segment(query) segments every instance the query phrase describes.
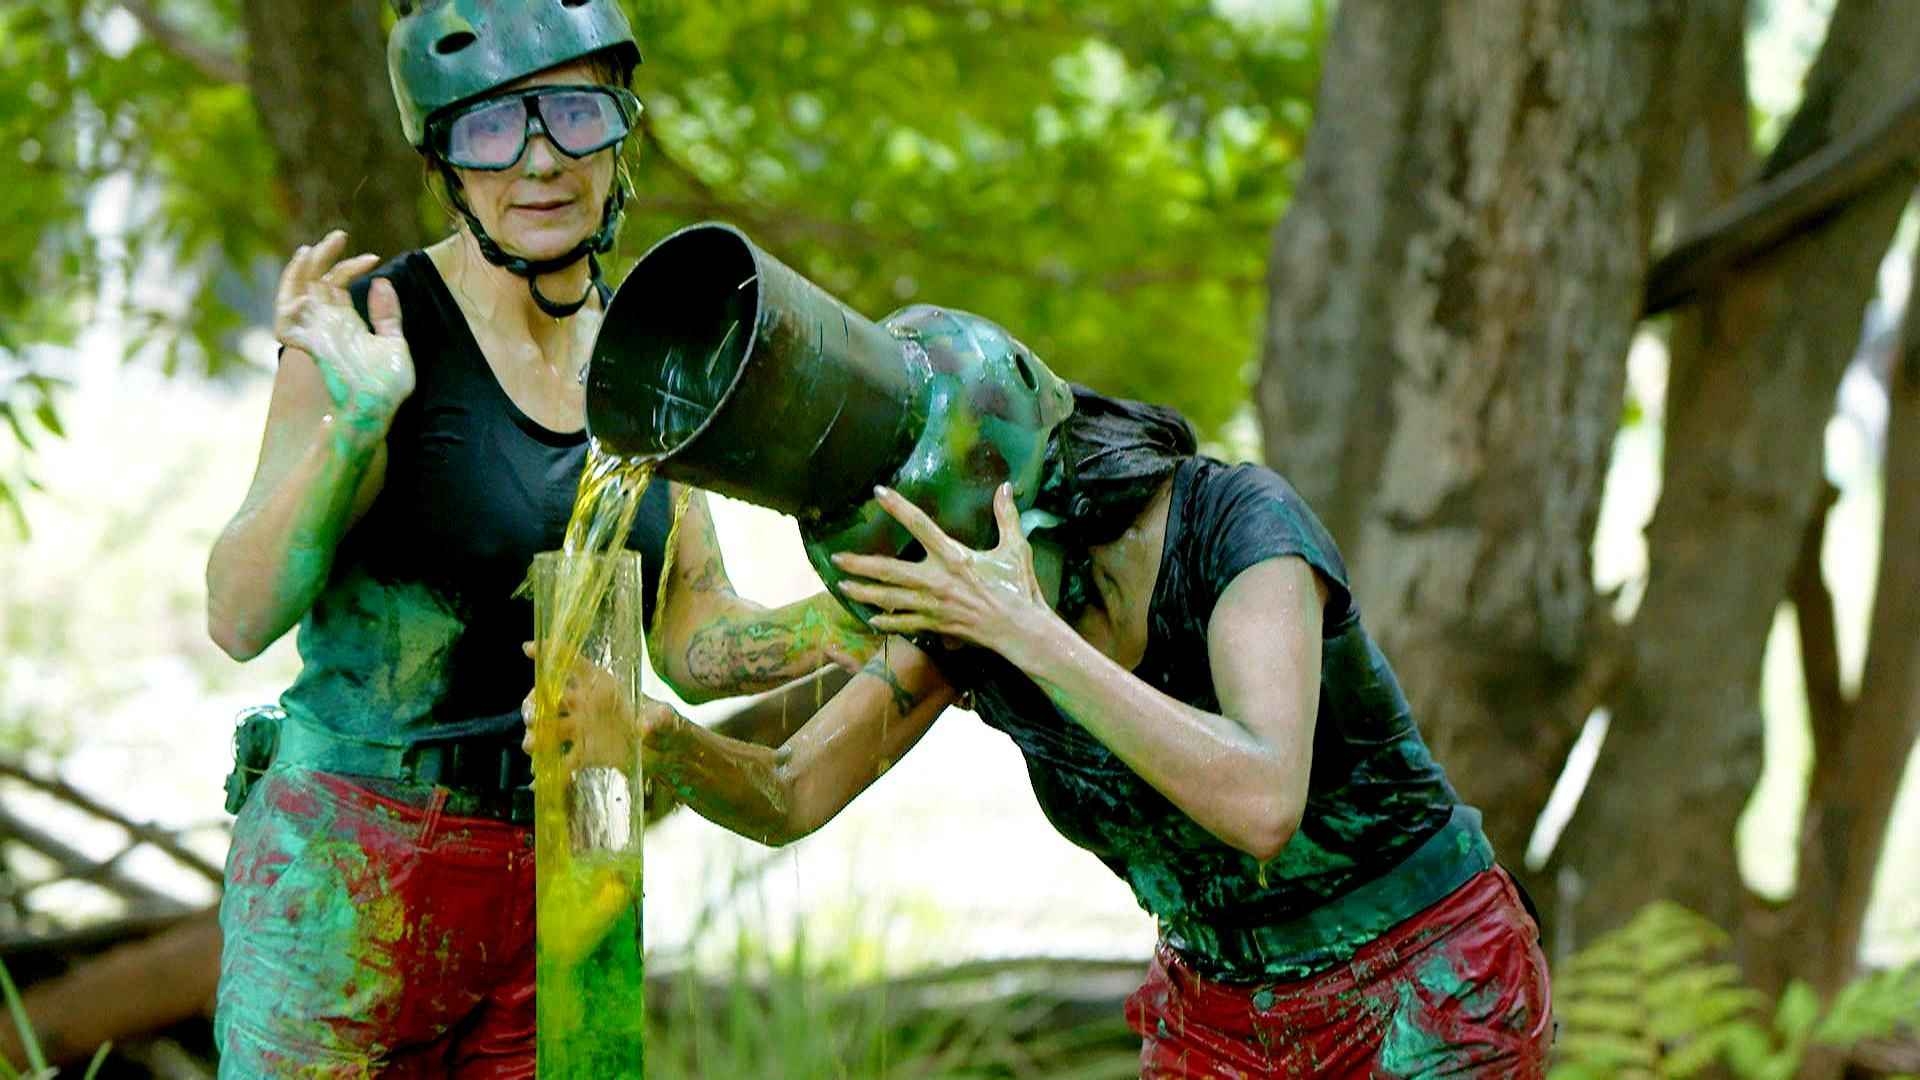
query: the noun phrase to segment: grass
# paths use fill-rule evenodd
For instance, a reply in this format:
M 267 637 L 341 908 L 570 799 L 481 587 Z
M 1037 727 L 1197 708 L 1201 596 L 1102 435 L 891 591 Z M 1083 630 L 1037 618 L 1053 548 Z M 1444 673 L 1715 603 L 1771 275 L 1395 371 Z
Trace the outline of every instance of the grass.
M 50 1080 L 58 1075 L 59 1070 L 49 1065 L 39 1044 L 19 993 L 4 963 L 0 961 L 0 993 L 4 993 L 7 1009 L 18 1033 L 27 1058 L 24 1071 L 5 1059 L 0 1059 L 0 1080 Z M 97 1049 L 83 1075 L 83 1080 L 94 1080 L 111 1050 L 111 1043 L 105 1043 Z

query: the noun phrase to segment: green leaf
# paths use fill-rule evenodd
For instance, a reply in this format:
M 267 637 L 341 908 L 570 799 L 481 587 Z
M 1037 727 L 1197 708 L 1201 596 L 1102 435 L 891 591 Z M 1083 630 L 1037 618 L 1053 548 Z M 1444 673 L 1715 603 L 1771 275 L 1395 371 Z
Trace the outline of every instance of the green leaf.
M 0 993 L 4 993 L 6 1004 L 27 1057 L 27 1065 L 30 1070 L 37 1073 L 46 1071 L 48 1067 L 16 987 L 4 963 L 0 961 Z
M 1804 1045 L 1819 1018 L 1821 1005 L 1818 993 L 1805 980 L 1795 979 L 1786 987 L 1781 996 L 1774 1020 L 1774 1026 L 1792 1046 Z
M 0 503 L 8 512 L 22 537 L 30 536 L 30 527 L 18 497 L 5 477 L 0 477 Z
M 1629 1066 L 1653 1067 L 1657 1062 L 1657 1049 L 1651 1044 L 1628 1035 L 1608 1032 L 1590 1033 L 1574 1032 L 1570 1030 L 1559 1039 L 1560 1052 L 1567 1059 L 1599 1067 L 1614 1068 Z
M 1732 1036 L 1730 1032 L 1724 1030 L 1705 1035 L 1688 1041 L 1666 1056 L 1662 1063 L 1662 1076 L 1681 1078 L 1693 1076 L 1721 1059 Z
M 57 437 L 65 438 L 65 432 L 51 398 L 45 397 L 35 406 L 34 414 L 39 423 Z
M 1920 962 L 1906 967 L 1865 974 L 1840 990 L 1813 1036 L 1817 1042 L 1842 1046 L 1891 1034 L 1902 1026 L 1920 1025 Z
M 111 1041 L 103 1044 L 97 1049 L 84 1074 L 82 1080 L 94 1080 L 107 1058 L 112 1046 Z
M 1767 1034 L 1756 1025 L 1742 1025 L 1729 1031 L 1724 1040 L 1727 1060 L 1736 1075 L 1743 1077 L 1755 1077 L 1765 1070 L 1774 1050 Z
M 25 449 L 31 452 L 34 448 L 34 444 L 25 426 L 22 422 L 17 411 L 11 403 L 0 402 L 0 417 L 4 417 L 8 426 L 12 431 L 18 443 Z

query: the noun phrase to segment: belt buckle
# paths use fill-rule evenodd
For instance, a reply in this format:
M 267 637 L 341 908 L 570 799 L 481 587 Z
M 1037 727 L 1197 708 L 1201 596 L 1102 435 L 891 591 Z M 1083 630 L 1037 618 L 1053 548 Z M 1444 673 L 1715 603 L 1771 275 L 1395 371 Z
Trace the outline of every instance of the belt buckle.
M 409 770 L 419 782 L 446 788 L 456 796 L 448 805 L 459 806 L 462 816 L 481 816 L 523 824 L 531 823 L 533 817 L 529 767 L 523 780 L 514 776 L 518 746 L 504 738 L 416 745 Z
M 402 780 L 409 783 L 437 786 L 452 786 L 445 783 L 448 774 L 446 748 L 443 744 L 417 743 L 406 748 L 402 755 L 400 772 Z

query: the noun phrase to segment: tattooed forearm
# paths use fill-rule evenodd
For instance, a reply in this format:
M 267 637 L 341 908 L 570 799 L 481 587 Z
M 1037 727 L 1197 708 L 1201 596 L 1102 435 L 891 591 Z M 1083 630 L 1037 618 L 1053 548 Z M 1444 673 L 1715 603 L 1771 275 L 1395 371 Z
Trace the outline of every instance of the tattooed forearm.
M 707 555 L 700 567 L 689 577 L 688 590 L 697 593 L 713 592 L 731 587 L 726 573 L 716 526 L 710 513 L 704 516 L 702 534 Z
M 729 581 L 722 559 L 717 555 L 709 557 L 699 569 L 691 577 L 687 585 L 688 591 L 696 593 L 706 593 L 718 591 L 729 587 Z
M 751 693 L 772 689 L 834 663 L 852 667 L 865 659 L 880 642 L 826 594 L 822 593 L 771 611 L 734 596 L 725 604 L 709 605 L 699 618 L 683 618 L 662 624 L 678 628 L 679 637 L 669 633 L 649 642 L 655 656 L 670 658 L 662 672 L 677 691 L 705 696 Z
M 862 669 L 862 673 L 879 679 L 888 685 L 894 710 L 903 717 L 910 714 L 914 705 L 915 697 L 901 682 L 889 665 L 888 659 L 884 651 L 872 658 Z
M 810 671 L 809 660 L 814 650 L 806 646 L 793 625 L 784 621 L 765 619 L 742 623 L 723 621 L 695 631 L 685 652 L 686 670 L 696 684 L 708 689 L 750 693 L 773 688 Z

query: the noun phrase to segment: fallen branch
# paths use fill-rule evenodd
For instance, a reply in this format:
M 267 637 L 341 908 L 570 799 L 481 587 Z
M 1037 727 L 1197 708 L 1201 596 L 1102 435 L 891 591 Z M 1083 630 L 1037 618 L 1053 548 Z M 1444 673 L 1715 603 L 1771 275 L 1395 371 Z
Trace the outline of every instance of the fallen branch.
M 50 1063 L 61 1064 L 83 1060 L 105 1041 L 119 1042 L 158 1031 L 210 1009 L 218 979 L 221 939 L 216 910 L 209 908 L 154 937 L 119 947 L 64 974 L 29 988 L 23 997 L 27 1016 Z M 0 1024 L 0 1059 L 22 1061 L 18 1035 L 11 1024 Z
M 117 869 L 99 870 L 99 861 L 72 847 L 56 836 L 8 811 L 0 805 L 0 835 L 24 844 L 56 863 L 71 877 L 95 879 L 94 883 L 131 901 L 143 903 L 159 909 L 186 907 L 180 900 Z
M 40 776 L 13 762 L 0 760 L 0 775 L 17 780 L 120 827 L 136 840 L 156 848 L 217 886 L 225 883 L 221 868 L 183 846 L 176 836 L 149 823 L 139 822 L 74 788 L 59 778 Z
M 0 960 L 12 965 L 34 963 L 49 957 L 69 957 L 88 954 L 165 932 L 194 917 L 194 910 L 177 907 L 173 910 L 136 912 L 116 919 L 40 934 L 23 933 L 0 937 Z

